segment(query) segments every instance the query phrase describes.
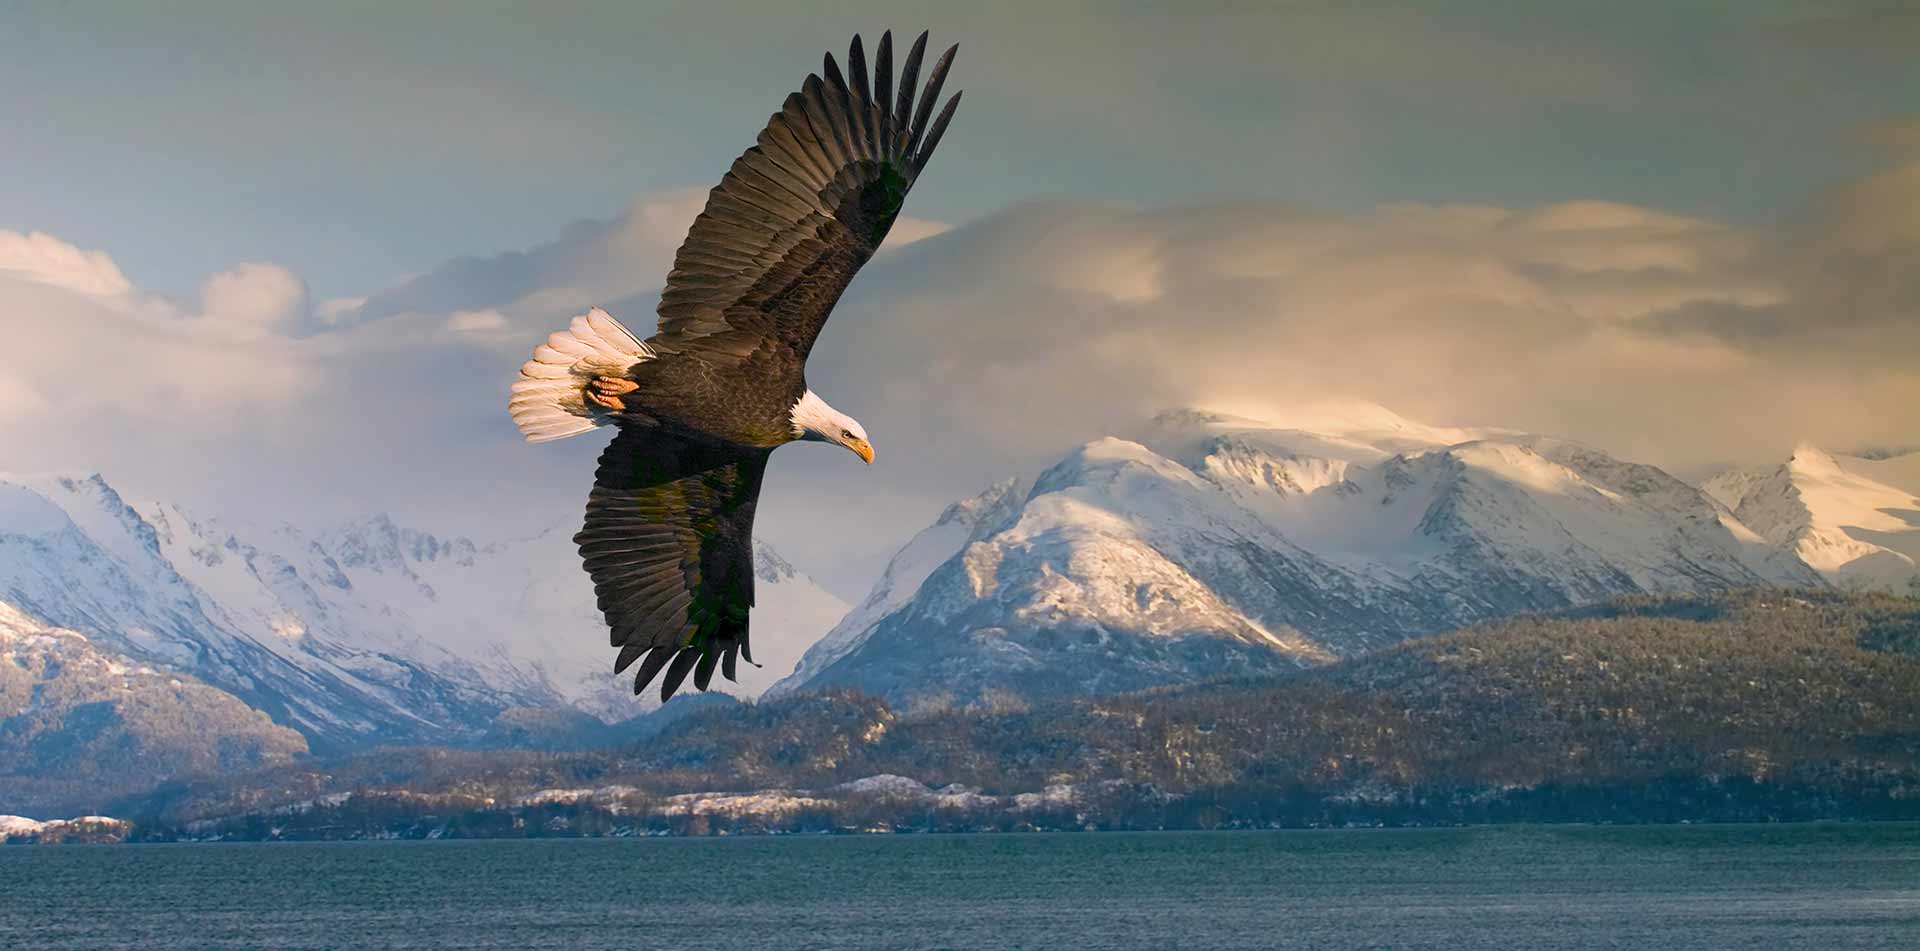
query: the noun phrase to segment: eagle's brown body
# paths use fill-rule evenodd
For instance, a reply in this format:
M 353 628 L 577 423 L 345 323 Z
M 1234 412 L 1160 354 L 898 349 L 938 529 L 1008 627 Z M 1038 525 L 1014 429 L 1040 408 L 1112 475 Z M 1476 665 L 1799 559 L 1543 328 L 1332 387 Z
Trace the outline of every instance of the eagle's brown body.
M 757 351 L 719 365 L 709 357 L 668 353 L 631 367 L 626 376 L 636 387 L 621 397 L 620 425 L 633 427 L 660 426 L 745 447 L 771 449 L 798 438 L 791 421 L 791 408 L 807 390 L 802 366 L 785 348 Z M 742 380 L 755 380 L 754 386 L 742 386 Z

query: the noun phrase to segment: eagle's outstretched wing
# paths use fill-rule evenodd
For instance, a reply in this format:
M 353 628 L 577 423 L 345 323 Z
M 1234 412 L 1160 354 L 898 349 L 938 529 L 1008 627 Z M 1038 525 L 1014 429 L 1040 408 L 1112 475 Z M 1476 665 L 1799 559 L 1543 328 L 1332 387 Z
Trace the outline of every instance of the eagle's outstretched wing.
M 876 52 L 872 86 L 859 37 L 852 39 L 846 78 L 829 53 L 824 62 L 825 80 L 811 74 L 714 189 L 677 254 L 659 305 L 659 345 L 695 353 L 712 350 L 737 356 L 777 339 L 804 361 L 837 299 L 886 237 L 907 194 L 942 137 L 961 96 L 957 92 L 929 124 L 956 46 L 934 63 L 916 107 L 917 78 L 927 38 L 923 32 L 906 56 L 895 95 L 890 34 L 883 34 Z
M 601 455 L 583 530 L 575 537 L 617 647 L 616 674 L 644 656 L 633 687 L 636 695 L 665 668 L 660 698 L 668 699 L 692 671 L 696 687 L 706 689 L 717 663 L 732 680 L 738 653 L 751 662 L 747 619 L 754 595 L 752 520 L 769 452 L 641 427 L 624 427 Z

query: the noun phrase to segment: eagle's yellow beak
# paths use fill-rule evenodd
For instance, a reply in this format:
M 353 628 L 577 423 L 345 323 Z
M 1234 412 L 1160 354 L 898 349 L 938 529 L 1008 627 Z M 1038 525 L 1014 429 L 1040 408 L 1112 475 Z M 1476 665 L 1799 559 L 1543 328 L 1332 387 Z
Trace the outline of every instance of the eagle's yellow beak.
M 870 465 L 874 459 L 874 449 L 866 439 L 855 438 L 849 444 L 849 448 L 862 458 L 864 462 Z

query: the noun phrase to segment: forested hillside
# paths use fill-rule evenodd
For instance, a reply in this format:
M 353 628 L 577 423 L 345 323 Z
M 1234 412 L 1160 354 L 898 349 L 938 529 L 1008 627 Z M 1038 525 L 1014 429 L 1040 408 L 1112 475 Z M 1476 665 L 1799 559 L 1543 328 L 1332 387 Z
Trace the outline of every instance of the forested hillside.
M 1283 676 L 1026 707 L 1014 702 L 898 712 L 877 699 L 841 693 L 701 712 L 625 748 L 549 754 L 393 750 L 315 767 L 273 768 L 232 784 L 180 786 L 123 805 L 155 834 L 317 835 L 575 834 L 612 832 L 880 828 L 1140 827 L 1365 822 L 1751 820 L 1920 817 L 1920 601 L 1892 596 L 1758 592 L 1703 598 L 1628 600 L 1570 615 L 1518 618 Z

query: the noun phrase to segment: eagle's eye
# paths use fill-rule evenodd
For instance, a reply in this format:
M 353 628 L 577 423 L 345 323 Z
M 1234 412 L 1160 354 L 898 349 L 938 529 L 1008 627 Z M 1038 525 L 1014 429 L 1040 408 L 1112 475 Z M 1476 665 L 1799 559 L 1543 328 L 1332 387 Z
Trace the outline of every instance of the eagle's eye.
M 841 434 L 842 438 L 846 439 L 850 439 L 854 438 L 853 433 L 849 430 L 843 429 Z

